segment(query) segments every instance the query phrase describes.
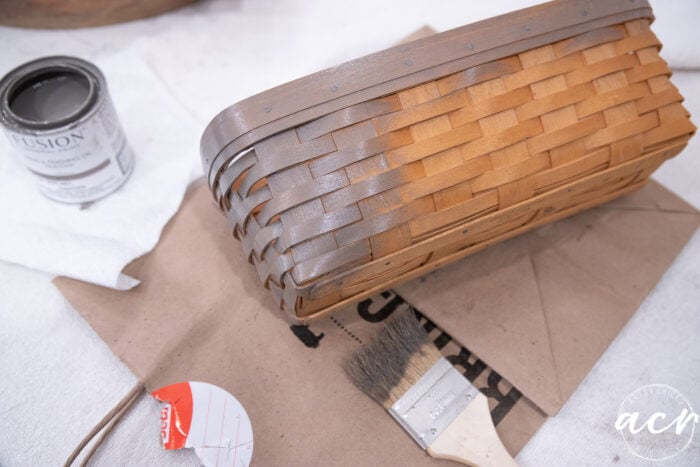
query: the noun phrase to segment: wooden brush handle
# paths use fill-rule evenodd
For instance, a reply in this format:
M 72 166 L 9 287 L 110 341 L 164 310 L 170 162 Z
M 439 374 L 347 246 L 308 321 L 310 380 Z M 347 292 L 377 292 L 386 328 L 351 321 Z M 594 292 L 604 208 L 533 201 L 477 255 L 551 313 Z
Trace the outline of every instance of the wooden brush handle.
M 491 418 L 487 400 L 483 394 L 479 394 L 426 450 L 433 457 L 452 460 L 477 467 L 502 467 L 517 466 L 517 464 L 504 447 L 496 431 Z

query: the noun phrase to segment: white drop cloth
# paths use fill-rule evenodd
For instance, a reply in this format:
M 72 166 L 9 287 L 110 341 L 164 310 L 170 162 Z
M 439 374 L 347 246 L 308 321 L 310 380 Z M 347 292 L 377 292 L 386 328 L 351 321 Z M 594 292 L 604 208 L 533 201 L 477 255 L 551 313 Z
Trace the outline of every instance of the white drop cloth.
M 198 150 L 197 139 L 202 129 L 167 93 L 158 77 L 138 55 L 133 47 L 95 61 L 107 77 L 109 89 L 136 159 L 134 172 L 122 187 L 112 194 L 87 206 L 57 203 L 46 198 L 38 192 L 35 177 L 28 172 L 6 138 L 0 138 L 0 209 L 2 216 L 0 260 L 117 289 L 128 289 L 138 282 L 120 272 L 133 259 L 151 250 L 157 243 L 162 227 L 176 211 L 195 167 L 194 162 Z M 16 61 L 2 60 L 0 72 L 4 74 Z

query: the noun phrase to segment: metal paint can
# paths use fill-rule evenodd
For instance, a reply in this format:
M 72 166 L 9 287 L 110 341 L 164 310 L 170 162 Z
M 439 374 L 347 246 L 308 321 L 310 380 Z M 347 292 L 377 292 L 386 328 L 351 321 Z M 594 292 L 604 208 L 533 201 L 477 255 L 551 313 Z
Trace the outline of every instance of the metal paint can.
M 134 156 L 129 146 L 108 93 L 105 77 L 96 66 L 79 58 L 56 56 L 41 58 L 24 64 L 9 72 L 0 82 L 0 123 L 27 169 L 35 175 L 42 194 L 53 200 L 65 203 L 83 203 L 96 200 L 116 190 L 127 180 L 134 168 Z

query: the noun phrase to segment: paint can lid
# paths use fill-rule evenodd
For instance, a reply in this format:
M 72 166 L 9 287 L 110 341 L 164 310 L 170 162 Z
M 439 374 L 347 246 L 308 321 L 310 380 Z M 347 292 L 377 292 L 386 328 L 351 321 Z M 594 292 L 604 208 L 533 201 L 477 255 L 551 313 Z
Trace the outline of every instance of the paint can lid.
M 75 57 L 56 56 L 41 58 L 21 65 L 8 73 L 0 81 L 0 122 L 5 126 L 17 131 L 50 130 L 65 127 L 82 119 L 94 109 L 103 92 L 104 78 L 98 68 L 84 60 Z

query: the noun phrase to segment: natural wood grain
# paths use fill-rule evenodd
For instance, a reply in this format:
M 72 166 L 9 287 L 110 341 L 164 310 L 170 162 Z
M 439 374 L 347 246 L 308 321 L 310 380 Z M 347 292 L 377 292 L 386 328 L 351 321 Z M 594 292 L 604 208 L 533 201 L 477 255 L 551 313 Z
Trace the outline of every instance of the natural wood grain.
M 425 450 L 433 457 L 450 460 L 469 465 L 480 467 L 518 467 L 518 465 L 506 450 L 497 434 L 490 415 L 487 398 L 480 392 L 434 442 Z

